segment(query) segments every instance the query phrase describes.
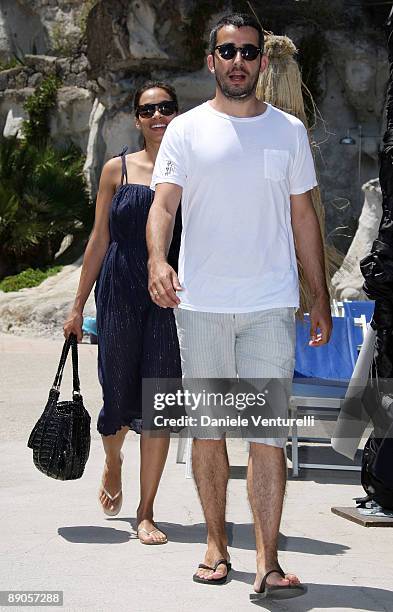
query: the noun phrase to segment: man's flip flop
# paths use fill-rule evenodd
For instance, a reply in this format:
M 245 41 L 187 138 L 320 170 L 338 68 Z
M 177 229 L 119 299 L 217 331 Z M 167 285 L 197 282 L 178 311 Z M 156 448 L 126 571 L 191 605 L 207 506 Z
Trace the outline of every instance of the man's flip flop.
M 267 572 L 263 578 L 261 584 L 259 591 L 254 593 L 250 594 L 250 601 L 256 601 L 267 598 L 272 599 L 287 599 L 297 597 L 303 595 L 307 592 L 307 587 L 301 584 L 285 586 L 271 585 L 266 584 L 268 576 L 273 573 L 279 573 L 285 579 L 285 574 L 281 569 L 274 569 Z
M 227 570 L 227 574 L 221 578 L 217 579 L 205 579 L 200 577 L 196 574 L 193 575 L 193 581 L 198 583 L 207 584 L 221 585 L 226 583 L 228 575 L 231 569 L 231 563 L 225 559 L 220 559 L 214 564 L 213 568 L 202 563 L 198 565 L 198 568 L 203 569 L 211 570 L 214 572 L 216 571 L 218 566 L 222 564 L 226 566 Z
M 168 540 L 166 536 L 160 529 L 156 528 L 150 531 L 150 532 L 145 529 L 141 527 L 137 529 L 137 532 L 138 538 L 142 544 L 147 545 L 160 545 L 165 544 L 169 541 Z M 155 541 L 147 542 L 142 540 L 139 536 L 139 532 L 142 532 L 148 536 L 150 536 L 152 533 L 160 531 L 165 537 L 165 539 L 160 541 Z

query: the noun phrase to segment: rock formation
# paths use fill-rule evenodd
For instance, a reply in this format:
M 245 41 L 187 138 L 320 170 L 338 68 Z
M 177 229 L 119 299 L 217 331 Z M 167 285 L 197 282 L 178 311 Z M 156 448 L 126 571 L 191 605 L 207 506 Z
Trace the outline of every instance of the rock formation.
M 382 214 L 382 197 L 379 179 L 372 179 L 362 187 L 365 195 L 364 204 L 359 220 L 358 228 L 341 267 L 332 278 L 332 296 L 339 300 L 362 300 L 367 299 L 362 288 L 364 279 L 359 266 L 360 262 L 370 251 L 373 243 L 378 234 L 378 230 Z
M 187 110 L 213 95 L 214 81 L 204 65 L 204 47 L 211 25 L 223 13 L 240 7 L 236 1 L 220 0 L 197 2 L 192 0 L 2 0 L 0 6 L 0 131 L 8 136 L 17 133 L 26 114 L 23 105 L 36 86 L 49 74 L 56 74 L 62 79 L 57 108 L 51 119 L 52 136 L 60 145 L 71 139 L 86 155 L 85 172 L 93 198 L 96 192 L 103 163 L 127 144 L 132 152 L 140 146 L 139 133 L 134 126 L 132 102 L 135 89 L 148 78 L 169 80 L 176 87 L 182 111 Z M 361 0 L 354 0 L 348 10 L 346 0 L 332 0 L 330 10 L 322 1 L 300 2 L 285 0 L 280 2 L 253 0 L 253 4 L 267 29 L 272 29 L 278 34 L 288 34 L 298 46 L 313 32 L 325 40 L 315 79 L 320 90 L 319 107 L 324 119 L 315 129 L 315 138 L 320 150 L 317 161 L 326 215 L 327 232 L 344 251 L 350 244 L 334 238 L 336 226 L 355 225 L 362 208 L 361 185 L 378 174 L 378 151 L 379 135 L 383 130 L 383 112 L 387 72 L 387 55 L 382 31 L 375 28 L 365 16 Z M 338 295 L 345 293 L 344 281 L 357 294 L 362 279 L 343 281 L 342 270 L 335 280 Z M 340 140 L 348 130 L 356 142 L 354 146 L 339 145 Z M 358 236 L 348 257 L 357 261 Z M 297 12 L 308 5 L 307 18 L 296 18 Z M 336 199 L 349 201 L 345 208 L 334 206 Z M 8 299 L 17 305 L 18 299 L 1 294 L 1 303 Z M 359 232 L 363 235 L 366 218 L 362 216 Z M 52 287 L 55 278 L 43 283 L 44 289 Z M 366 187 L 366 199 L 374 196 L 372 190 Z M 32 297 L 41 293 L 30 289 Z M 28 299 L 23 291 L 19 300 Z M 358 125 L 363 128 L 359 137 Z
M 70 306 L 73 302 L 79 281 L 81 261 L 77 261 L 75 264 L 64 267 L 57 275 L 50 277 L 36 287 L 24 289 L 16 292 L 5 293 L 0 291 L 0 331 L 11 333 L 24 333 L 40 335 L 62 336 L 62 326 L 69 312 Z M 94 316 L 95 311 L 94 297 L 92 293 L 83 312 L 87 316 Z
M 0 8 L 0 63 L 4 66 L 15 57 L 24 62 L 0 71 L 0 131 L 4 131 L 8 114 L 12 110 L 14 120 L 25 116 L 22 104 L 46 75 L 56 73 L 61 77 L 63 86 L 59 93 L 59 105 L 52 122 L 53 136 L 61 142 L 69 138 L 90 155 L 86 166 L 98 168 L 125 143 L 136 149 L 139 145 L 138 135 L 133 127 L 132 100 L 135 88 L 148 78 L 164 78 L 173 82 L 178 90 L 182 110 L 187 110 L 213 94 L 214 83 L 203 65 L 203 37 L 206 41 L 210 25 L 220 13 L 229 9 L 231 3 L 215 1 L 203 4 L 204 15 L 193 0 L 144 0 L 2 0 Z M 383 42 L 366 23 L 348 33 L 344 25 L 331 20 L 336 28 L 323 32 L 327 47 L 319 68 L 320 108 L 326 124 L 321 124 L 315 133 L 320 146 L 319 170 L 327 208 L 326 213 L 329 230 L 348 221 L 348 216 L 357 217 L 360 212 L 360 185 L 377 174 L 377 151 L 378 137 L 382 129 L 381 121 L 387 75 L 386 53 Z M 349 128 L 357 128 L 360 123 L 363 128 L 360 182 L 356 180 L 357 162 L 357 147 L 339 147 L 339 141 Z M 319 24 L 294 25 L 290 20 L 284 30 L 298 43 Z M 340 218 L 335 207 L 329 205 L 334 198 L 348 198 L 351 203 L 344 218 Z M 274 16 L 277 12 L 272 3 L 253 2 L 259 13 Z M 96 104 L 102 104 L 99 123 L 103 138 L 89 138 L 90 130 L 96 131 Z M 92 192 L 96 191 L 98 175 L 97 171 L 92 179 Z M 338 10 L 345 0 L 335 0 Z M 360 1 L 356 17 L 361 18 Z M 356 140 L 356 130 L 350 133 Z M 354 178 L 349 184 L 348 175 Z

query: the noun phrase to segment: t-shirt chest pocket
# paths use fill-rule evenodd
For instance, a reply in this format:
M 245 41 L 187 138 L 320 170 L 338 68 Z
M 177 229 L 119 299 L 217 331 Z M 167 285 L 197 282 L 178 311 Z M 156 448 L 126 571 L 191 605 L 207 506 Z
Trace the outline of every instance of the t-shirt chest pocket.
M 281 181 L 286 179 L 288 175 L 289 153 L 288 151 L 284 150 L 264 149 L 264 174 L 265 178 L 274 181 Z

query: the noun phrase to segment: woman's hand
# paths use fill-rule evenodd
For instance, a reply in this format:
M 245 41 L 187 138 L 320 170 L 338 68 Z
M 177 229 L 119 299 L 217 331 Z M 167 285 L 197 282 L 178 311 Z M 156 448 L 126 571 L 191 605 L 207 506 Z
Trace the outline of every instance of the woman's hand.
M 70 334 L 75 334 L 78 342 L 81 342 L 83 337 L 82 327 L 83 323 L 83 315 L 79 312 L 72 310 L 68 319 L 64 324 L 63 329 L 65 338 L 68 338 Z

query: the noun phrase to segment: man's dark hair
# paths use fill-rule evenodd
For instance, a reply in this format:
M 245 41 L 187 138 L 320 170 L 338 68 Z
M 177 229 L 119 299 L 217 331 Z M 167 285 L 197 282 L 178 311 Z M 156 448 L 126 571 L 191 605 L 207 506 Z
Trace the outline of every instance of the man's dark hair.
M 235 13 L 224 16 L 215 26 L 210 33 L 209 46 L 209 53 L 213 54 L 217 43 L 217 33 L 223 26 L 232 25 L 238 28 L 243 27 L 251 27 L 258 31 L 259 37 L 258 45 L 263 52 L 264 42 L 264 35 L 263 30 L 259 22 L 253 15 L 244 13 Z

